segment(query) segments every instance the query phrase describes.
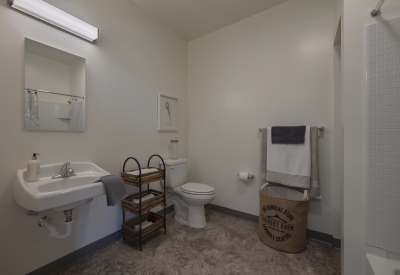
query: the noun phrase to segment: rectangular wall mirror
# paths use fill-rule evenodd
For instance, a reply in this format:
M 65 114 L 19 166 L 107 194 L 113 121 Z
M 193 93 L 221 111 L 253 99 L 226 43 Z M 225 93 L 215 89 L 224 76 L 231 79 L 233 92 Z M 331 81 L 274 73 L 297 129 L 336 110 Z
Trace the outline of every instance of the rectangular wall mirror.
M 24 94 L 25 98 L 24 111 L 24 128 L 31 130 L 79 131 L 85 131 L 85 59 L 80 57 L 52 47 L 26 38 L 25 41 L 25 89 Z

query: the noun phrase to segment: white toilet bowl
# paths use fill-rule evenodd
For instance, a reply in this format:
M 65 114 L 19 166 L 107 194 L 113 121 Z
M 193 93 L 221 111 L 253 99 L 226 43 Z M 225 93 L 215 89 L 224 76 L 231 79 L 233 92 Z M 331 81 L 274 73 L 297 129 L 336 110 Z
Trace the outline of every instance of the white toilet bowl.
M 214 188 L 208 185 L 197 183 L 188 183 L 179 187 L 173 188 L 173 197 L 175 212 L 176 212 L 175 219 L 182 224 L 184 224 L 194 228 L 204 228 L 206 224 L 204 205 L 211 202 L 215 196 L 214 192 Z M 198 191 L 186 192 L 189 184 L 192 187 L 198 187 L 192 189 L 205 189 L 209 191 L 202 193 Z
M 162 168 L 165 162 L 166 182 L 167 188 L 173 189 L 172 196 L 175 212 L 175 219 L 182 224 L 184 224 L 194 228 L 202 228 L 206 226 L 206 222 L 204 209 L 204 205 L 212 201 L 215 195 L 215 191 L 213 187 L 205 184 L 191 182 L 184 184 L 186 179 L 187 163 L 187 159 L 169 160 L 168 159 L 161 163 Z

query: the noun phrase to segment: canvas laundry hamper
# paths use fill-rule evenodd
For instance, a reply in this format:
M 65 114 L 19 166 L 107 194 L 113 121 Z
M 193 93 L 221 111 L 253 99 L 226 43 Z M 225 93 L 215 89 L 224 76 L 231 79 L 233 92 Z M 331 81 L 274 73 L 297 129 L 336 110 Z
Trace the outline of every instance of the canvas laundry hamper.
M 266 183 L 261 188 L 259 192 L 260 196 L 260 209 L 258 230 L 260 239 L 267 245 L 278 250 L 291 253 L 298 253 L 305 249 L 307 244 L 306 233 L 307 218 L 309 203 L 309 196 L 293 189 L 279 186 L 271 186 Z

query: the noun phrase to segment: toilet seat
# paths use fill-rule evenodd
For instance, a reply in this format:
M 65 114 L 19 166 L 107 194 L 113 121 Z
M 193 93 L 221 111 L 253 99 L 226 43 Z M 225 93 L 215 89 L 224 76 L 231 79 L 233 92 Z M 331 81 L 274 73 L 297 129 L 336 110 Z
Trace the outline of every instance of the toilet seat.
M 211 186 L 205 184 L 189 182 L 181 186 L 180 187 L 180 191 L 187 194 L 194 195 L 211 195 L 215 193 L 215 189 Z

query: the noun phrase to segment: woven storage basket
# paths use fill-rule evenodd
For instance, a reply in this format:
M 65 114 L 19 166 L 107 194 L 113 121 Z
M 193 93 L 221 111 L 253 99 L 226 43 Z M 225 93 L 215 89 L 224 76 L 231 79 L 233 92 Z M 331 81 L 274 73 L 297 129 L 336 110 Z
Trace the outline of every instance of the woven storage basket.
M 130 195 L 123 200 L 122 203 L 122 209 L 126 211 L 128 211 L 135 214 L 139 214 L 139 203 L 136 203 L 131 200 L 136 199 L 138 199 L 145 196 L 149 194 L 153 194 L 155 196 L 152 198 L 148 199 L 144 201 L 142 201 L 142 205 L 141 208 L 142 212 L 149 210 L 152 208 L 157 206 L 163 204 L 164 200 L 164 193 L 160 191 L 150 189 L 148 190 L 142 191 L 142 193 L 137 193 Z
M 305 249 L 307 244 L 306 233 L 307 218 L 309 203 L 309 197 L 304 198 L 303 193 L 289 188 L 277 186 L 269 186 L 265 184 L 260 188 L 260 204 L 259 225 L 258 229 L 260 239 L 267 245 L 275 249 L 291 253 L 298 253 Z
M 122 225 L 122 232 L 124 236 L 125 237 L 133 241 L 138 242 L 139 242 L 139 231 L 134 229 L 134 226 L 139 224 L 139 223 L 144 221 L 147 220 L 153 223 L 153 224 L 143 229 L 142 230 L 142 235 L 141 239 L 142 241 L 149 237 L 156 231 L 164 227 L 164 218 L 161 216 L 152 212 L 147 213 L 149 214 L 142 215 L 142 218 L 141 222 L 139 217 L 136 217 L 126 222 Z
M 164 178 L 164 170 L 159 168 L 151 167 L 141 168 L 143 169 L 157 169 L 157 171 L 149 173 L 143 174 L 142 173 L 141 185 L 147 184 L 156 181 L 165 179 Z M 125 182 L 125 184 L 136 186 L 138 187 L 140 183 L 140 176 L 138 175 L 134 175 L 127 173 L 129 172 L 133 172 L 138 171 L 138 169 L 136 170 L 121 172 L 121 176 Z

